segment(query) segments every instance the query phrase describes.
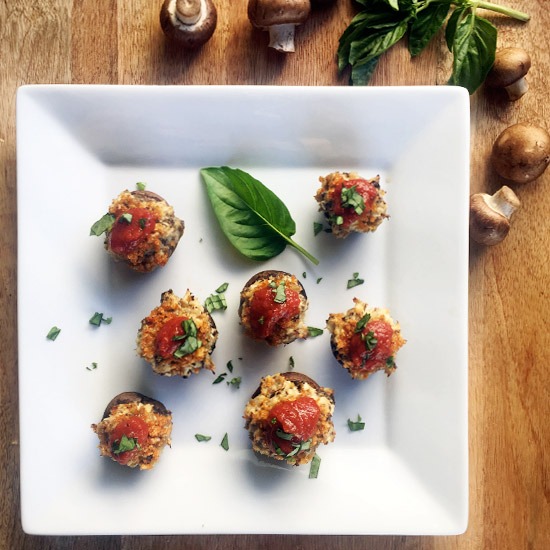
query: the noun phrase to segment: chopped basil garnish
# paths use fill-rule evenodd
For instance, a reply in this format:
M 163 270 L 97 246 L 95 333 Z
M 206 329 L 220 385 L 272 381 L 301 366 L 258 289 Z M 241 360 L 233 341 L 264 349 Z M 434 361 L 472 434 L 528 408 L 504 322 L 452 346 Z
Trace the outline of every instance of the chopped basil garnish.
M 378 342 L 374 332 L 370 331 L 365 335 L 361 335 L 361 339 L 364 341 L 366 349 L 371 352 L 375 347 Z
M 240 386 L 242 379 L 241 377 L 235 377 L 228 381 L 227 384 L 235 387 L 238 389 Z
M 316 284 L 318 284 L 322 281 L 323 277 L 319 277 L 318 279 L 317 277 Z
M 215 310 L 223 310 L 227 309 L 227 303 L 224 293 L 218 294 L 212 294 L 206 298 L 205 303 L 205 309 L 210 313 Z
M 192 319 L 185 319 L 181 324 L 183 330 L 183 334 L 172 338 L 175 340 L 183 340 L 183 343 L 176 350 L 173 354 L 175 358 L 181 358 L 194 352 L 202 346 L 202 341 L 197 338 L 197 327 Z
M 101 323 L 110 324 L 112 321 L 112 317 L 104 318 L 103 313 L 97 312 L 95 312 L 93 316 L 89 319 L 89 323 L 95 326 L 100 326 Z
M 193 353 L 201 347 L 202 347 L 202 341 L 198 339 L 194 336 L 188 336 L 185 340 L 183 344 L 174 352 L 174 357 L 179 358 Z
M 308 331 L 308 336 L 311 337 L 316 337 L 322 335 L 324 331 L 322 330 L 324 329 L 309 326 L 307 327 Z
M 359 278 L 359 274 L 358 272 L 354 272 L 351 279 L 347 281 L 347 289 L 349 289 L 362 284 L 364 283 L 364 279 Z
M 138 222 L 140 229 L 144 229 L 146 225 L 147 221 L 145 218 L 140 218 L 138 221 Z
M 320 468 L 321 461 L 320 457 L 316 454 L 315 454 L 311 462 L 309 474 L 309 479 L 315 479 L 318 477 L 318 473 Z
M 342 225 L 344 221 L 343 217 L 339 215 L 333 218 L 333 223 L 336 225 Z
M 370 319 L 371 315 L 367 312 L 358 322 L 355 327 L 354 332 L 357 333 L 361 332 L 363 330 Z
M 106 232 L 111 230 L 115 220 L 115 215 L 108 213 L 98 220 L 93 224 L 90 230 L 90 235 L 99 236 Z
M 348 188 L 343 185 L 341 192 L 341 203 L 344 208 L 352 208 L 357 215 L 361 215 L 365 209 L 365 203 L 363 198 L 361 194 L 357 192 L 356 185 L 352 185 L 354 186 Z
M 144 191 L 146 188 L 146 183 L 144 182 L 137 182 L 136 185 L 137 190 L 142 191 Z
M 126 212 L 119 217 L 118 222 L 121 223 L 131 224 L 133 217 L 133 215 L 127 212 Z
M 215 290 L 218 293 L 224 293 L 227 289 L 230 283 L 226 282 L 221 285 Z
M 292 355 L 291 357 L 290 355 L 289 360 L 289 364 L 288 368 L 291 370 L 293 370 L 295 367 L 295 361 Z
M 61 330 L 61 329 L 55 326 L 53 326 L 49 331 L 46 337 L 48 339 L 54 341 L 58 336 Z
M 393 356 L 389 356 L 386 360 L 386 366 L 389 368 L 397 368 Z
M 290 441 L 291 441 L 294 436 L 293 434 L 290 434 L 286 432 L 279 428 L 275 431 L 276 436 L 283 440 Z
M 274 302 L 279 303 L 285 303 L 286 301 L 285 283 L 284 281 L 279 284 L 276 287 L 275 293 Z
M 365 424 L 362 420 L 360 415 L 358 413 L 357 417 L 357 421 L 353 421 L 350 419 L 346 420 L 350 431 L 360 431 L 364 429 L 365 428 Z
M 305 280 L 307 277 L 307 272 L 304 271 L 302 274 L 302 276 Z
M 218 384 L 222 382 L 227 375 L 227 373 L 222 373 L 214 380 L 212 384 Z
M 221 447 L 226 451 L 228 451 L 229 448 L 228 435 L 226 432 L 220 444 Z
M 112 449 L 113 454 L 120 454 L 124 452 L 131 451 L 139 447 L 137 442 L 137 438 L 129 438 L 124 434 L 119 442 L 115 442 Z
M 96 362 L 92 362 L 90 366 L 86 367 L 86 369 L 92 371 L 90 370 L 94 370 L 97 369 L 97 365 L 98 366 Z
M 198 442 L 206 442 L 211 440 L 211 436 L 204 435 L 200 434 L 196 433 L 198 434 L 195 434 L 195 437 Z
M 228 371 L 232 373 L 233 371 L 233 365 L 231 360 L 229 361 L 228 361 L 226 366 L 227 366 Z
M 314 236 L 317 236 L 322 230 L 323 232 L 323 224 L 318 222 L 313 222 L 313 228 Z

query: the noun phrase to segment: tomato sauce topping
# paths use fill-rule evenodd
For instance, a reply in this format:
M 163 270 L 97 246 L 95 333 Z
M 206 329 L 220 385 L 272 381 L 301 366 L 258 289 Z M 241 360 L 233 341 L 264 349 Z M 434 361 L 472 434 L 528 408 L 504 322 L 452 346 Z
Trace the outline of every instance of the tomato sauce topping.
M 308 440 L 314 435 L 320 415 L 320 411 L 319 407 L 314 399 L 310 397 L 304 396 L 291 401 L 282 401 L 276 404 L 271 410 L 268 417 L 270 431 L 269 436 L 274 449 L 279 448 L 284 454 L 288 454 L 295 450 L 296 446 Z M 284 438 L 277 434 L 280 431 L 284 432 Z
M 111 250 L 115 253 L 121 255 L 126 255 L 133 251 L 145 238 L 153 232 L 156 222 L 153 213 L 145 208 L 140 208 L 136 207 L 121 212 L 116 218 L 109 237 L 109 245 Z
M 355 332 L 350 339 L 349 353 L 354 369 L 370 371 L 381 369 L 386 367 L 386 362 L 392 355 L 392 342 L 393 330 L 390 324 L 384 320 L 376 319 L 366 323 L 365 327 L 359 332 Z
M 125 465 L 139 452 L 140 448 L 146 444 L 149 432 L 147 424 L 143 419 L 138 416 L 130 416 L 118 422 L 109 437 L 113 458 L 122 465 Z M 121 447 L 122 436 L 126 436 L 128 445 L 134 448 L 117 452 Z
M 170 319 L 162 325 L 155 338 L 155 347 L 156 355 L 166 358 L 171 357 L 182 343 L 182 340 L 177 338 L 184 335 L 184 330 L 182 324 L 187 318 L 178 316 Z
M 378 194 L 378 190 L 374 184 L 364 179 L 354 179 L 350 180 L 340 180 L 335 183 L 334 189 L 332 197 L 333 205 L 332 209 L 335 216 L 340 216 L 344 222 L 340 225 L 348 226 L 358 219 L 364 212 L 372 210 L 374 202 Z M 358 214 L 353 206 L 349 205 L 344 205 L 342 199 L 342 190 L 344 187 L 350 189 L 355 187 L 355 190 L 363 199 L 365 207 L 363 212 Z
M 254 337 L 261 339 L 265 339 L 274 334 L 278 328 L 286 321 L 300 314 L 300 294 L 294 290 L 286 287 L 284 291 L 285 295 L 284 302 L 277 302 L 275 299 L 277 294 L 276 289 L 268 284 L 264 287 L 260 288 L 254 292 L 250 306 L 250 328 Z

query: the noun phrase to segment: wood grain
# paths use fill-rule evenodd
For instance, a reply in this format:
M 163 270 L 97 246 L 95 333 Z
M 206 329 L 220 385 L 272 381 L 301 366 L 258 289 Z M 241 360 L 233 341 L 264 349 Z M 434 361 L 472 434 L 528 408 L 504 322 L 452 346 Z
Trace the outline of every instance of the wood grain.
M 0 549 L 78 549 L 101 550 L 278 548 L 285 549 L 471 550 L 476 549 L 544 550 L 550 547 L 550 394 L 550 261 L 550 170 L 535 182 L 516 189 L 522 203 L 506 241 L 490 249 L 472 244 L 470 252 L 470 344 L 469 348 L 470 516 L 468 531 L 459 537 L 233 536 L 143 537 L 30 537 L 21 532 L 19 510 L 19 471 L 17 375 L 17 236 L 16 139 L 15 116 L 17 86 L 30 83 L 151 84 L 225 84 L 347 86 L 347 74 L 338 74 L 335 61 L 338 39 L 356 11 L 352 0 L 340 0 L 328 9 L 314 10 L 308 22 L 297 30 L 295 54 L 285 56 L 267 49 L 267 35 L 248 24 L 245 1 L 218 0 L 218 27 L 210 42 L 197 52 L 184 52 L 165 41 L 158 22 L 161 0 L 34 0 L 1 0 L 0 5 L 0 249 L 3 255 L 0 264 L 0 329 L 3 336 L 0 385 L 0 496 Z M 492 172 L 488 159 L 493 141 L 502 130 L 514 122 L 529 121 L 549 128 L 550 54 L 548 48 L 550 13 L 546 0 L 494 0 L 532 14 L 531 21 L 525 25 L 483 12 L 499 27 L 498 47 L 522 45 L 532 54 L 533 66 L 529 75 L 530 91 L 519 102 L 509 103 L 500 92 L 481 88 L 471 99 L 471 191 L 494 191 L 504 183 Z M 411 60 L 403 43 L 382 58 L 373 79 L 372 85 L 444 85 L 449 77 L 452 59 L 440 34 L 420 57 Z

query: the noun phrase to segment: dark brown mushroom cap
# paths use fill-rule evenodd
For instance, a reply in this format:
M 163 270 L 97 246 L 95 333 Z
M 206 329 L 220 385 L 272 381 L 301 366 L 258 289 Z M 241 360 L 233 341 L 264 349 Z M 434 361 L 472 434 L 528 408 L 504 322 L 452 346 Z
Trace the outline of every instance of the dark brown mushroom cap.
M 161 402 L 138 392 L 124 392 L 117 395 L 110 401 L 106 407 L 102 417 L 102 420 L 110 416 L 112 409 L 116 406 L 122 404 L 136 403 L 151 404 L 155 413 L 166 416 L 171 415 L 171 411 L 167 410 L 165 406 Z
M 550 135 L 545 129 L 535 125 L 526 123 L 519 123 L 506 128 L 497 138 L 492 148 L 491 159 L 495 171 L 503 178 L 519 183 L 527 183 L 536 179 L 544 172 L 550 162 Z
M 248 7 L 248 18 L 255 27 L 264 28 L 275 25 L 292 24 L 297 25 L 303 23 L 309 16 L 311 9 L 311 5 L 309 0 L 249 0 Z
M 176 0 L 165 0 L 161 8 L 160 15 L 160 24 L 163 31 L 167 38 L 176 42 L 186 48 L 193 49 L 201 46 L 209 40 L 216 29 L 217 23 L 217 10 L 212 0 L 205 0 L 206 13 L 204 17 L 199 18 L 198 22 L 194 24 L 186 24 L 179 20 L 175 14 Z
M 531 59 L 529 55 L 524 49 L 511 47 L 500 50 L 496 53 L 494 64 L 487 77 L 486 81 L 488 85 L 495 87 L 507 87 L 525 76 L 528 72 L 531 66 Z

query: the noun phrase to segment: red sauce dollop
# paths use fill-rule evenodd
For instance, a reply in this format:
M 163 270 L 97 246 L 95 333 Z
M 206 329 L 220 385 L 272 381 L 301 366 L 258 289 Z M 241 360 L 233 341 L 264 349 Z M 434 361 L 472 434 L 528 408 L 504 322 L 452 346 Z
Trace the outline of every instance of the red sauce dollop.
M 265 339 L 273 335 L 283 322 L 300 314 L 300 297 L 299 293 L 289 288 L 285 288 L 285 293 L 286 299 L 282 304 L 275 301 L 276 291 L 268 285 L 255 291 L 250 303 L 250 328 L 254 337 L 261 339 Z
M 361 332 L 355 333 L 351 336 L 349 347 L 349 354 L 354 368 L 358 370 L 373 371 L 386 367 L 386 361 L 392 354 L 392 340 L 393 330 L 391 326 L 388 322 L 381 319 L 369 321 L 365 326 Z M 377 342 L 371 350 L 368 349 L 364 339 L 371 332 Z
M 333 197 L 333 212 L 335 216 L 340 216 L 344 219 L 342 225 L 347 226 L 351 224 L 355 221 L 365 212 L 372 210 L 374 201 L 378 194 L 378 190 L 373 183 L 363 179 L 354 179 L 346 181 L 342 180 L 335 184 Z M 354 207 L 343 207 L 342 202 L 341 195 L 343 187 L 351 189 L 354 185 L 356 192 L 362 196 L 365 204 L 365 211 L 361 214 L 356 214 Z
M 120 213 L 115 220 L 109 238 L 109 245 L 111 250 L 118 255 L 126 255 L 133 251 L 139 244 L 143 240 L 154 231 L 156 222 L 152 213 L 147 208 L 132 208 Z M 128 214 L 132 217 L 130 223 L 123 217 Z
M 112 453 L 113 458 L 122 465 L 126 465 L 139 451 L 138 445 L 142 446 L 146 444 L 149 431 L 147 424 L 143 419 L 137 416 L 130 416 L 120 421 L 111 432 L 109 440 L 112 449 L 117 449 L 124 434 L 129 439 L 135 439 L 137 443 L 136 447 L 132 450 L 124 451 L 118 454 Z
M 175 337 L 182 336 L 185 334 L 181 323 L 186 320 L 186 317 L 175 317 L 170 319 L 162 325 L 155 338 L 155 347 L 156 355 L 164 358 L 171 357 L 180 345 L 183 343 L 182 340 L 176 340 Z
M 270 431 L 269 435 L 274 448 L 280 448 L 283 453 L 288 454 L 296 448 L 292 444 L 299 444 L 306 441 L 312 437 L 315 432 L 320 415 L 320 411 L 319 407 L 314 399 L 310 397 L 304 396 L 291 401 L 283 401 L 276 404 L 271 410 L 268 418 Z M 292 439 L 288 440 L 277 435 L 277 430 L 281 430 L 287 434 L 292 435 Z

